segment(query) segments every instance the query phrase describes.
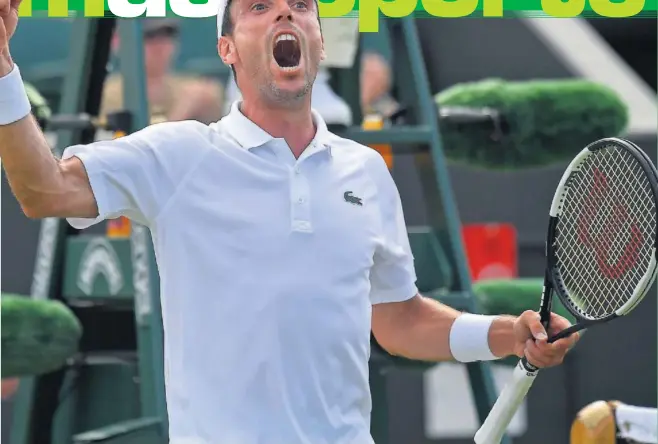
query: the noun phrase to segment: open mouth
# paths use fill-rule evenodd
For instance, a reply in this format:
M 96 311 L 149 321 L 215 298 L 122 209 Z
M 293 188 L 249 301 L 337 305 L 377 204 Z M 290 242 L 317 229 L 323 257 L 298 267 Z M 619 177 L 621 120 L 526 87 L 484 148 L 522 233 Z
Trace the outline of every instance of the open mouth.
M 278 65 L 285 71 L 292 71 L 299 66 L 301 55 L 301 49 L 298 41 L 296 37 L 289 33 L 284 33 L 277 36 L 274 44 L 273 53 L 274 58 Z

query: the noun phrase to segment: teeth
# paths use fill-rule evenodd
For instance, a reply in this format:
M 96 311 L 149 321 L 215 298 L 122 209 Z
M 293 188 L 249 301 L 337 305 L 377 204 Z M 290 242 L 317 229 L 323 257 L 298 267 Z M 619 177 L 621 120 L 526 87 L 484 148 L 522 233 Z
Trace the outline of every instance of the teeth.
M 298 65 L 290 67 L 283 67 L 279 68 L 282 69 L 284 71 L 290 72 L 294 71 L 297 67 Z
M 287 40 L 292 41 L 296 41 L 296 37 L 291 34 L 282 34 L 277 37 L 276 42 L 277 44 L 279 41 L 283 41 Z

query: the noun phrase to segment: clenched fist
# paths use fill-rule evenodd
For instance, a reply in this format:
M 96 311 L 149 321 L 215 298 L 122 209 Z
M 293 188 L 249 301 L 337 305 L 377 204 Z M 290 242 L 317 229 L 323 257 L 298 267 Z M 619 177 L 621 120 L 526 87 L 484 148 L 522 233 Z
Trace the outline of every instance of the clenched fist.
M 13 65 L 9 53 L 9 41 L 13 35 L 16 29 L 18 21 L 18 10 L 21 0 L 0 0 L 0 77 L 7 75 L 12 69 Z
M 514 327 L 514 332 L 516 339 L 516 343 L 514 349 L 514 353 L 519 357 L 525 356 L 531 364 L 541 368 L 550 367 L 561 364 L 568 351 L 575 345 L 578 340 L 580 335 L 576 333 L 568 337 L 560 339 L 552 343 L 548 343 L 549 336 L 555 335 L 571 325 L 568 320 L 552 312 L 547 333 L 540 321 L 540 316 L 537 312 L 529 311 L 525 311 L 516 321 Z

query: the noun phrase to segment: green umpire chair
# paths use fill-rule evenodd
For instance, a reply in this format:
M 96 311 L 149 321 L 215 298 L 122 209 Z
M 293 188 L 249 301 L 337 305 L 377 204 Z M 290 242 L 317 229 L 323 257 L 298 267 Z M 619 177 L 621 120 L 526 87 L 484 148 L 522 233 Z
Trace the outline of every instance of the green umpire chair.
M 80 355 L 61 371 L 23 381 L 16 398 L 10 444 L 163 444 L 167 442 L 167 419 L 164 393 L 162 331 L 159 300 L 159 280 L 148 230 L 133 223 L 129 237 L 112 237 L 73 230 L 62 220 L 52 218 L 42 221 L 31 297 L 63 300 L 81 320 L 84 331 Z M 364 131 L 358 127 L 344 128 L 341 134 L 366 144 L 391 144 L 396 155 L 414 155 L 423 185 L 429 225 L 409 227 L 409 237 L 416 261 L 419 289 L 425 294 L 462 310 L 477 312 L 460 234 L 460 224 L 452 193 L 437 125 L 437 112 L 430 90 L 414 18 L 383 21 L 389 34 L 395 61 L 396 97 L 406 106 L 405 121 L 377 131 Z M 100 123 L 110 130 L 126 133 L 144 128 L 149 122 L 143 64 L 141 23 L 136 20 L 76 19 L 71 28 L 69 66 L 59 110 L 50 129 L 57 132 L 57 152 L 72 144 L 91 142 Z M 428 365 L 394 358 L 381 349 L 373 339 L 371 378 L 373 398 L 372 432 L 377 444 L 389 444 L 386 378 L 386 370 L 399 366 L 415 367 L 422 372 Z M 126 112 L 102 123 L 90 118 L 98 113 L 115 21 L 119 27 L 123 44 L 120 53 Z M 467 366 L 479 417 L 483 421 L 495 398 L 491 374 L 486 363 L 474 363 Z M 359 74 L 356 68 L 335 71 L 335 88 L 352 107 L 354 121 L 362 120 L 358 97 Z

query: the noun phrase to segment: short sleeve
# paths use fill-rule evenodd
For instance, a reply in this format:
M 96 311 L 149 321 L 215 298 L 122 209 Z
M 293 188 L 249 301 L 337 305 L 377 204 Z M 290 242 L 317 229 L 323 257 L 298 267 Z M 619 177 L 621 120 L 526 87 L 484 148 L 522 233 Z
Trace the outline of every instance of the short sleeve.
M 204 154 L 198 147 L 202 144 L 194 140 L 201 136 L 193 124 L 202 125 L 197 122 L 177 122 L 153 125 L 128 136 L 112 140 L 100 141 L 85 145 L 74 145 L 64 151 L 62 158 L 67 159 L 76 156 L 84 165 L 99 211 L 97 218 L 67 218 L 68 223 L 76 229 L 84 229 L 102 221 L 123 216 L 149 227 L 172 196 L 183 179 Z
M 376 250 L 370 277 L 371 285 L 371 293 L 370 298 L 372 304 L 405 301 L 415 296 L 418 292 L 416 285 L 416 273 L 399 192 L 389 171 L 380 155 L 376 153 L 377 157 L 376 166 L 374 170 L 374 177 L 377 184 L 381 219 L 381 230 L 380 241 Z

